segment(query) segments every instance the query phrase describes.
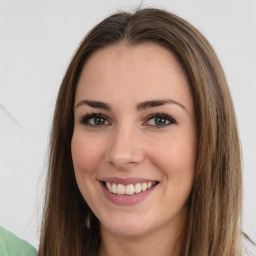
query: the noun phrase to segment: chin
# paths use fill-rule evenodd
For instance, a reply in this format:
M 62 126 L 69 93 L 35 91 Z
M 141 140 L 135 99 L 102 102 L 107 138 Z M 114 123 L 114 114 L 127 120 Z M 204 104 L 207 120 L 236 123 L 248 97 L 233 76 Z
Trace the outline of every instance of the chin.
M 118 219 L 116 218 L 117 219 L 112 218 L 112 221 L 107 222 L 109 223 L 104 223 L 100 222 L 100 226 L 106 231 L 119 236 L 134 237 L 142 235 L 148 232 L 149 232 L 152 227 L 144 221 L 141 221 L 141 218 L 138 219 L 134 219 L 130 217 L 124 219 L 119 217 Z

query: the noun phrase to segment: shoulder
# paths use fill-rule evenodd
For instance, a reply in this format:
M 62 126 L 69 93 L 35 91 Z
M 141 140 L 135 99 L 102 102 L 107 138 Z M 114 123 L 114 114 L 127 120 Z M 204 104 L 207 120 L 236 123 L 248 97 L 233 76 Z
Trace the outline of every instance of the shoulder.
M 36 254 L 36 249 L 27 242 L 24 240 L 20 239 L 15 235 L 12 233 L 1 227 L 0 228 L 0 255 L 3 256 L 35 256 Z

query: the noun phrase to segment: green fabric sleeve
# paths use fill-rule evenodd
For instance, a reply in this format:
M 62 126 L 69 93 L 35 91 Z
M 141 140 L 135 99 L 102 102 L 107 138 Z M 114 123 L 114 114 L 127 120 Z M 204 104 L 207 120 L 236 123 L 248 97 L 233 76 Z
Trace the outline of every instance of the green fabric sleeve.
M 0 228 L 0 255 L 3 256 L 34 256 L 37 254 L 36 249 L 27 242 L 21 239 L 20 239 L 12 233 L 8 231 L 1 227 Z

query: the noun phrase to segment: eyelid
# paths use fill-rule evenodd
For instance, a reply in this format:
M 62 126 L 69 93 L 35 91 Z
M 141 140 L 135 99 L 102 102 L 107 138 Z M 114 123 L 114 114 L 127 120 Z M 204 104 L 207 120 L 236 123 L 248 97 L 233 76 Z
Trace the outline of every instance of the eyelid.
M 158 112 L 160 113 L 155 113 L 151 114 L 147 117 L 145 122 L 143 124 L 147 126 L 151 126 L 150 127 L 159 129 L 160 128 L 164 128 L 170 125 L 177 124 L 177 122 L 173 117 L 168 114 L 163 112 Z M 148 125 L 146 123 L 152 119 L 158 117 L 163 118 L 167 120 L 169 123 L 162 125 L 152 125 L 148 124 Z
M 83 125 L 95 128 L 100 128 L 104 126 L 109 126 L 111 123 L 110 119 L 105 115 L 99 112 L 93 112 L 91 113 L 85 114 L 81 117 L 79 122 Z M 101 118 L 102 118 L 106 120 L 109 124 L 97 125 L 92 125 L 88 123 L 89 120 L 94 118 L 98 118 L 96 117 Z
M 149 115 L 146 117 L 146 121 L 144 121 L 142 125 L 147 126 L 158 129 L 160 128 L 164 128 L 170 125 L 177 124 L 176 120 L 173 117 L 166 113 L 162 112 L 158 112 Z M 112 124 L 110 118 L 104 114 L 103 114 L 100 112 L 91 112 L 93 113 L 88 113 L 83 115 L 79 122 L 83 125 L 90 127 L 97 128 L 102 128 L 106 126 L 108 126 Z M 153 118 L 162 118 L 166 120 L 168 122 L 166 123 L 161 125 L 154 124 L 156 125 L 151 124 L 147 124 L 151 119 L 155 119 Z M 94 118 L 103 118 L 107 123 L 97 125 L 97 124 L 94 125 L 89 123 L 88 121 Z

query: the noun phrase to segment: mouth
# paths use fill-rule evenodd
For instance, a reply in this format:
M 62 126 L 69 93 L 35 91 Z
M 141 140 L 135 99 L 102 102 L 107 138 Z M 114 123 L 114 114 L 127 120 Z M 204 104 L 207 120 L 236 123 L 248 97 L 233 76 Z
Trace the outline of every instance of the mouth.
M 101 181 L 104 186 L 105 186 L 107 190 L 113 194 L 122 195 L 129 195 L 131 196 L 135 194 L 139 194 L 148 190 L 149 190 L 157 185 L 160 182 L 155 181 L 143 182 L 142 183 L 128 184 L 127 185 L 118 183 L 113 183 L 109 182 Z

